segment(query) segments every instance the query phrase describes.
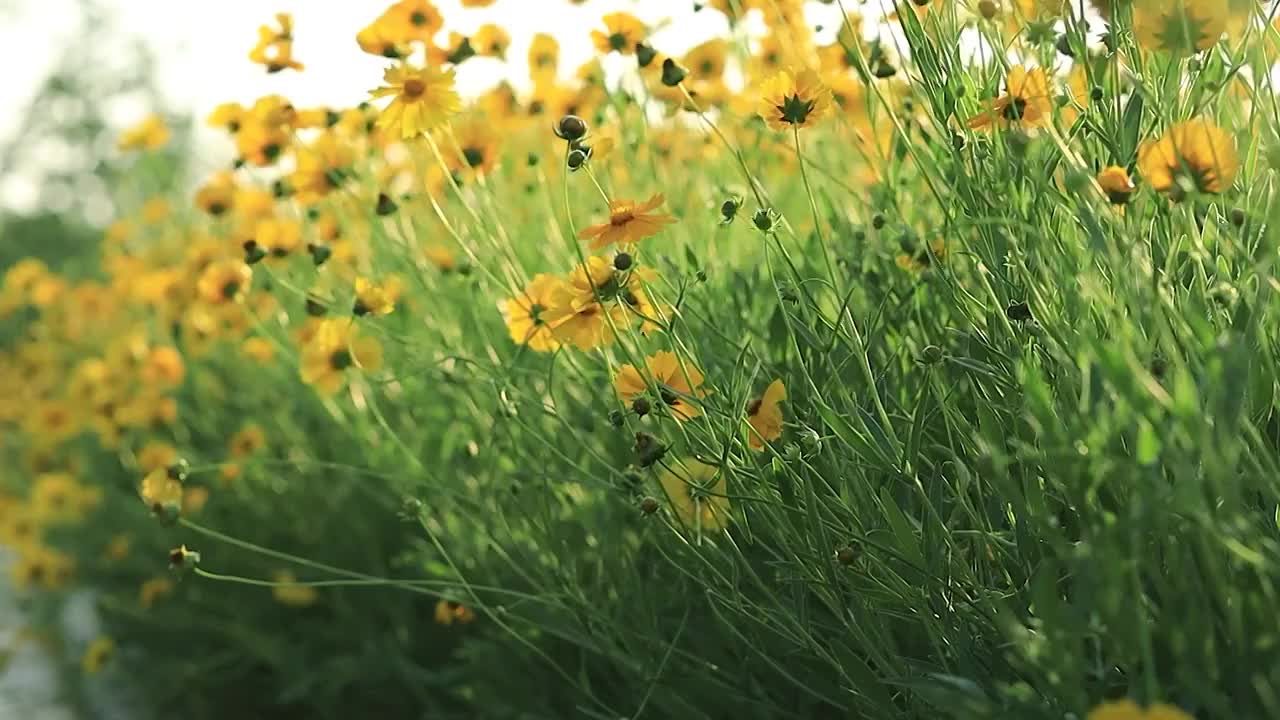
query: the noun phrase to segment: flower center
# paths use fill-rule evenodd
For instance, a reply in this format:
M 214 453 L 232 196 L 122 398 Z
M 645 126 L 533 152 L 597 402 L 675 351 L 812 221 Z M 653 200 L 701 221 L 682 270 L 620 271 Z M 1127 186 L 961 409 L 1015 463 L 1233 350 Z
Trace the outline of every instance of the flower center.
M 463 149 L 462 153 L 469 166 L 473 168 L 480 166 L 484 161 L 484 153 L 480 148 L 468 147 Z
M 608 37 L 608 42 L 611 49 L 615 51 L 621 51 L 627 47 L 627 38 L 623 33 L 615 32 Z
M 541 303 L 533 303 L 529 308 L 529 317 L 535 325 L 540 325 L 545 324 L 545 320 L 541 316 L 546 309 Z
M 427 22 L 427 15 L 421 11 L 415 11 L 410 16 L 410 22 L 417 27 L 423 27 Z
M 402 97 L 409 100 L 416 100 L 422 97 L 426 91 L 426 85 L 424 81 L 418 78 L 409 78 L 403 82 Z
M 1003 117 L 1008 120 L 1013 121 L 1018 121 L 1023 119 L 1026 113 L 1028 104 L 1026 99 L 1019 97 L 1013 97 L 1005 107 L 1003 111 Z
M 346 349 L 340 349 L 332 353 L 329 360 L 331 366 L 334 370 L 339 371 L 344 370 L 350 367 L 354 364 L 354 359 L 350 351 Z
M 240 285 L 238 281 L 228 281 L 221 287 L 221 293 L 224 298 L 228 300 L 233 299 L 238 293 Z
M 630 208 L 625 208 L 611 212 L 610 224 L 616 227 L 625 225 L 633 220 L 635 217 L 634 209 Z

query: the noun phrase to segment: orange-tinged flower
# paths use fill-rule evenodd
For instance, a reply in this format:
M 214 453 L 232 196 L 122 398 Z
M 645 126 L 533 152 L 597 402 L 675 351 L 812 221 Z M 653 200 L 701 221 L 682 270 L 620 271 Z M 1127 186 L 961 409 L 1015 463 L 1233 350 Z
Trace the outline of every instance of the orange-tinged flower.
M 723 470 L 694 458 L 686 458 L 675 463 L 663 472 L 660 479 L 663 490 L 672 504 L 673 511 L 684 526 L 697 532 L 721 530 L 731 521 L 730 504 L 727 494 L 727 477 Z
M 754 450 L 763 450 L 767 444 L 781 437 L 783 426 L 783 416 L 780 403 L 786 399 L 787 393 L 784 383 L 779 379 L 773 381 L 766 389 L 762 396 L 752 401 L 747 408 L 748 422 L 751 428 L 748 440 L 749 447 Z
M 1127 204 L 1131 199 L 1136 188 L 1129 174 L 1125 168 L 1116 166 L 1110 166 L 1103 169 L 1097 176 L 1096 180 L 1111 204 L 1121 206 Z
M 511 36 L 498 25 L 491 23 L 486 23 L 479 28 L 471 38 L 472 47 L 479 55 L 504 59 L 511 42 Z
M 579 239 L 592 239 L 591 248 L 598 249 L 613 244 L 631 244 L 655 235 L 666 225 L 676 222 L 676 218 L 670 215 L 650 213 L 665 202 L 664 196 L 656 193 L 643 203 L 639 204 L 632 200 L 609 200 L 610 219 L 608 223 L 590 226 L 579 232 Z
M 417 67 L 407 64 L 400 64 L 387 69 L 384 75 L 384 86 L 369 92 L 373 98 L 392 97 L 391 101 L 378 116 L 378 125 L 394 137 L 407 140 L 439 127 L 461 108 L 461 101 L 454 88 L 454 70 L 442 70 L 433 66 Z
M 830 113 L 833 105 L 830 90 L 820 79 L 814 70 L 805 69 L 798 71 L 781 71 L 766 80 L 761 89 L 757 112 L 771 129 L 779 131 L 803 128 L 815 124 Z
M 1235 139 L 1208 119 L 1203 117 L 1180 123 L 1170 128 L 1162 138 L 1145 142 L 1140 146 L 1138 154 L 1138 168 L 1145 181 L 1157 191 L 1170 193 L 1174 198 L 1180 198 L 1189 192 L 1220 193 L 1232 184 L 1238 171 L 1239 162 Z
M 1028 70 L 1025 66 L 1018 65 L 1011 68 L 1006 79 L 1006 93 L 993 101 L 989 109 L 975 116 L 967 122 L 971 129 L 986 129 L 994 126 L 1004 128 L 1012 126 L 1027 128 L 1041 127 L 1049 123 L 1053 108 L 1046 76 L 1043 69 L 1038 67 Z
M 646 359 L 647 374 L 652 381 L 652 386 L 637 368 L 629 364 L 619 367 L 614 378 L 615 389 L 624 402 L 633 403 L 636 399 L 649 395 L 651 387 L 657 387 L 656 399 L 666 406 L 677 420 L 685 421 L 700 416 L 701 410 L 692 402 L 708 393 L 701 388 L 704 381 L 701 371 L 690 363 L 681 363 L 674 353 L 667 351 L 660 351 Z

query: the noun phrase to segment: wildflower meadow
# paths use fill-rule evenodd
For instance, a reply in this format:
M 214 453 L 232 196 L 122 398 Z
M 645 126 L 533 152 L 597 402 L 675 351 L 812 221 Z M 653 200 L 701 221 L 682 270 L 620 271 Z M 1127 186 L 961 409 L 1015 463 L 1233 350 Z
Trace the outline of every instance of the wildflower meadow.
M 663 44 L 673 25 L 620 11 L 534 35 L 518 73 L 489 88 L 461 88 L 456 75 L 464 64 L 511 64 L 514 24 L 458 33 L 451 22 L 494 0 L 465 0 L 448 14 L 428 0 L 375 1 L 345 48 L 385 63 L 342 107 L 294 106 L 287 83 L 309 68 L 293 43 L 308 27 L 264 5 L 261 28 L 246 27 L 241 57 L 280 84 L 280 93 L 225 102 L 198 118 L 235 148 L 212 174 L 176 179 L 155 170 L 176 145 L 171 116 L 141 116 L 108 153 L 128 166 L 113 220 L 73 257 L 15 257 L 0 267 L 0 535 L 25 624 L 7 635 L 4 657 L 33 644 L 56 660 L 59 690 L 82 717 L 95 717 L 103 686 L 138 718 L 372 718 L 1262 720 L 1280 717 L 1280 240 L 1276 230 L 1280 144 L 1280 27 L 1273 2 L 1225 0 L 670 0 L 672 18 L 719 13 L 729 30 L 676 51 Z M 102 632 L 88 640 L 63 633 L 62 611 L 71 596 L 90 597 Z M 589 36 L 596 58 L 577 68 L 561 63 L 561 42 Z

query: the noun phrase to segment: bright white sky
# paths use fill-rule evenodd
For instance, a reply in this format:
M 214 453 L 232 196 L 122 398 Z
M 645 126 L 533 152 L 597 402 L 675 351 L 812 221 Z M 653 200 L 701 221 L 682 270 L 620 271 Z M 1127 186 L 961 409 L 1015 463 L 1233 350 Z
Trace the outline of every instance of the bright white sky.
M 160 60 L 160 86 L 173 111 L 190 111 L 200 121 L 218 103 L 231 100 L 247 103 L 264 94 L 281 93 L 301 107 L 316 105 L 350 106 L 367 98 L 367 91 L 378 84 L 387 61 L 363 53 L 354 42 L 355 33 L 391 4 L 384 0 L 100 0 L 117 14 L 122 31 L 147 37 Z M 506 28 L 513 38 L 506 65 L 494 59 L 474 58 L 459 67 L 459 86 L 464 94 L 476 94 L 505 76 L 517 81 L 527 77 L 525 60 L 528 44 L 534 32 L 549 32 L 561 41 L 561 71 L 568 74 L 593 55 L 589 32 L 606 12 L 625 9 L 649 23 L 668 18 L 676 19 L 652 39 L 663 52 L 678 53 L 702 40 L 729 32 L 726 19 L 714 10 L 693 11 L 694 0 L 592 0 L 576 6 L 565 0 L 499 0 L 490 8 L 462 8 L 458 0 L 436 0 L 449 29 L 468 34 L 484 23 L 495 22 Z M 78 11 L 73 0 L 0 0 L 0 66 L 5 68 L 5 80 L 0 85 L 0 107 L 12 110 L 0 115 L 0 144 L 10 139 L 21 122 L 20 112 L 65 48 L 74 47 Z M 292 12 L 295 19 L 295 57 L 306 65 L 306 71 L 270 75 L 246 59 L 259 25 L 272 22 L 276 11 Z M 197 145 L 202 166 L 222 165 L 231 154 L 224 141 L 214 131 L 202 130 Z M 144 116 L 149 109 L 129 101 L 104 107 L 110 122 L 123 128 Z M 0 206 L 26 205 L 8 190 L 22 190 L 12 178 L 0 184 Z M 837 18 L 831 6 L 817 6 L 817 16 Z

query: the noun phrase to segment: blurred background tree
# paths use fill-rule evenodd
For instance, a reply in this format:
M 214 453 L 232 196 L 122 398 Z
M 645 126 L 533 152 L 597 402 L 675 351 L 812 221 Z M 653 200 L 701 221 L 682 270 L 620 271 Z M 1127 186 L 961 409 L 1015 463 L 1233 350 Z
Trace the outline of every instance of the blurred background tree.
M 185 169 L 182 149 L 190 143 L 190 120 L 170 115 L 156 83 L 157 58 L 145 38 L 122 28 L 108 4 L 100 0 L 73 0 L 74 12 L 64 19 L 73 43 L 47 49 L 57 56 L 26 106 L 14 115 L 21 119 L 8 137 L 0 137 L 0 168 L 5 168 L 5 192 L 0 197 L 0 271 L 23 257 L 38 257 L 55 269 L 80 271 L 77 259 L 93 253 L 102 227 L 112 219 L 118 204 L 137 206 L 141 198 L 129 196 L 143 192 L 135 183 L 116 182 L 133 162 L 144 163 L 150 192 L 181 184 Z M 174 135 L 166 149 L 135 158 L 123 157 L 114 150 L 119 130 L 151 111 L 162 113 L 169 122 Z M 0 0 L 0 22 L 16 22 L 26 9 L 42 0 Z

